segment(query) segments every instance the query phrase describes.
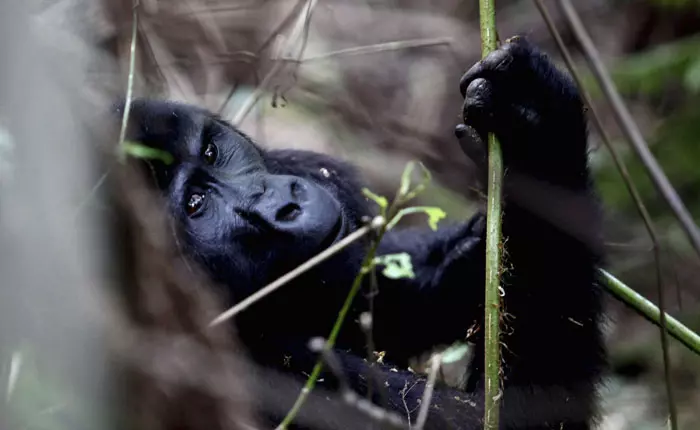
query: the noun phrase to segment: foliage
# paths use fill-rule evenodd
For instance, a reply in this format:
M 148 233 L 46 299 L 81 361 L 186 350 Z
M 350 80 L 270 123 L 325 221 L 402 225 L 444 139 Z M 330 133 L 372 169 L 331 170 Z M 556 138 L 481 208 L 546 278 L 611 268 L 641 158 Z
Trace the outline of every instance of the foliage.
M 414 276 L 409 254 L 403 253 L 376 257 L 376 252 L 384 234 L 397 223 L 399 218 L 403 216 L 399 207 L 414 198 L 425 190 L 431 179 L 430 173 L 423 165 L 419 163 L 421 170 L 421 179 L 415 186 L 411 187 L 411 177 L 416 163 L 410 161 L 404 170 L 399 189 L 394 200 L 389 204 L 388 199 L 373 192 L 368 189 L 363 189 L 364 195 L 375 202 L 379 207 L 380 215 L 373 220 L 371 224 L 376 231 L 376 235 L 371 244 L 335 322 L 324 346 L 324 352 L 332 349 L 351 306 L 363 283 L 364 277 L 376 268 L 376 264 L 383 264 L 385 268 L 383 273 L 391 278 L 409 278 Z M 311 392 L 314 388 L 323 368 L 323 353 L 315 365 L 301 393 L 288 413 L 276 429 L 282 430 L 290 426 Z M 436 217 L 444 217 L 444 212 L 437 208 L 425 207 L 410 207 L 403 210 L 409 213 L 424 212 L 429 215 L 429 222 L 437 223 Z
M 668 43 L 626 58 L 617 63 L 611 70 L 615 83 L 623 94 L 640 96 L 652 99 L 667 96 L 667 89 L 674 85 L 682 87 L 686 91 L 653 130 L 649 139 L 650 149 L 687 205 L 694 217 L 700 217 L 700 171 L 697 167 L 697 162 L 700 158 L 700 148 L 697 144 L 697 137 L 700 133 L 700 111 L 696 108 L 700 99 L 700 49 L 700 37 L 696 36 Z M 606 153 L 599 155 L 602 162 L 596 173 L 597 182 L 607 206 L 632 214 L 635 209 L 624 187 L 620 186 L 619 175 Z M 627 145 L 619 144 L 619 149 L 623 154 L 632 179 L 645 201 L 649 202 L 650 213 L 666 222 L 668 212 L 649 179 L 641 162 L 628 151 Z M 589 80 L 586 86 L 594 92 L 598 90 Z
M 147 159 L 152 159 L 159 160 L 168 165 L 173 162 L 173 156 L 169 152 L 146 146 L 135 142 L 125 141 L 121 147 L 122 151 L 126 154 L 136 158 Z
M 381 273 L 386 277 L 391 279 L 414 278 L 415 276 L 410 256 L 408 253 L 399 253 L 397 254 L 390 254 L 377 257 L 373 260 L 373 266 L 382 265 L 386 267 Z
M 656 46 L 646 51 L 626 57 L 615 64 L 611 69 L 611 73 L 616 85 L 622 94 L 660 95 L 669 84 L 680 81 L 687 90 L 697 93 L 700 89 L 700 55 L 700 37 L 694 36 Z M 587 76 L 585 83 L 586 88 L 590 89 L 592 94 L 597 96 L 601 93 L 594 84 L 593 76 Z
M 649 140 L 650 149 L 687 205 L 690 212 L 697 219 L 700 215 L 700 170 L 697 165 L 700 158 L 700 148 L 697 144 L 697 137 L 700 133 L 700 111 L 689 105 L 674 113 L 661 122 Z M 635 212 L 634 204 L 625 189 L 621 187 L 619 173 L 606 153 L 600 153 L 602 162 L 596 172 L 596 181 L 607 207 L 631 214 Z M 651 215 L 663 222 L 671 219 L 666 206 L 656 191 L 641 162 L 628 149 L 626 145 L 619 145 L 632 180 L 646 202 Z

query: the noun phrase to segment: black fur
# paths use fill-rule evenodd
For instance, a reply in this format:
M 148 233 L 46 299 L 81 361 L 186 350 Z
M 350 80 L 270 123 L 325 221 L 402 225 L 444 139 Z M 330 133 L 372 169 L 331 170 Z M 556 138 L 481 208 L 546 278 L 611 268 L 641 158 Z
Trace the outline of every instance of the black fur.
M 501 428 L 586 430 L 595 418 L 596 388 L 606 359 L 599 324 L 601 314 L 600 293 L 594 283 L 595 266 L 599 263 L 599 216 L 587 165 L 586 128 L 581 101 L 574 84 L 551 64 L 547 57 L 521 38 L 510 41 L 469 70 L 462 79 L 465 124 L 456 129 L 464 151 L 483 167 L 486 132 L 496 132 L 504 153 L 507 182 L 503 223 L 507 254 L 504 278 L 504 370 Z M 342 236 L 356 229 L 373 208 L 361 194 L 360 182 L 353 168 L 328 156 L 300 151 L 264 151 L 232 126 L 202 110 L 169 102 L 138 101 L 133 104 L 130 138 L 173 152 L 178 160 L 173 167 L 152 162 L 154 174 L 182 228 L 184 249 L 202 263 L 225 287 L 231 303 L 241 299 L 320 251 L 319 242 L 326 246 L 334 219 L 342 220 Z M 377 351 L 386 351 L 385 366 L 379 366 L 390 409 L 415 421 L 425 380 L 405 369 L 410 358 L 432 348 L 465 339 L 469 330 L 477 328 L 471 339 L 477 348 L 466 391 L 437 387 L 427 428 L 479 429 L 483 409 L 483 372 L 484 216 L 480 213 L 464 224 L 442 226 L 437 232 L 415 228 L 388 232 L 378 254 L 408 252 L 412 257 L 416 279 L 390 280 L 378 273 L 379 293 L 374 299 L 374 339 Z M 313 336 L 327 336 L 359 267 L 367 243 L 359 243 L 260 302 L 236 318 L 239 334 L 257 363 L 304 380 L 316 359 L 306 343 Z M 366 344 L 356 318 L 369 307 L 367 299 L 357 298 L 337 344 L 337 353 L 354 390 L 366 393 Z M 200 190 L 208 206 L 192 218 L 183 209 L 192 190 Z M 212 166 L 202 161 L 202 148 L 213 141 L 219 148 L 219 158 Z M 273 424 L 283 416 L 261 406 Z M 298 186 L 318 199 L 294 196 Z M 325 386 L 334 387 L 333 378 L 324 374 Z M 290 217 L 288 208 L 300 208 Z

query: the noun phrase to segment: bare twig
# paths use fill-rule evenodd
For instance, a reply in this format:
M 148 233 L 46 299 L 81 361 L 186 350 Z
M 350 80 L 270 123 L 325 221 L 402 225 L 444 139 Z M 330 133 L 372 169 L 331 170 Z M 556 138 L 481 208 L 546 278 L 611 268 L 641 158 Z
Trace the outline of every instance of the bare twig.
M 361 55 L 365 55 L 390 51 L 437 46 L 448 45 L 452 45 L 452 38 L 440 37 L 442 38 L 433 38 L 409 40 L 404 40 L 343 49 L 307 57 L 299 61 L 303 64 L 331 59 L 339 57 Z M 288 61 L 297 61 L 293 58 L 284 58 Z
M 216 23 L 214 18 L 215 13 L 212 7 L 197 10 L 197 5 L 191 0 L 185 0 L 182 4 L 184 8 L 189 9 L 198 22 L 200 27 L 207 37 L 219 52 L 226 52 L 226 46 L 225 37 L 222 33 L 220 28 Z
M 382 376 L 377 367 L 377 361 L 374 356 L 374 343 L 372 331 L 373 329 L 373 311 L 361 313 L 359 322 L 361 329 L 364 333 L 366 338 L 367 358 L 368 363 L 366 375 L 368 380 L 367 389 L 367 400 L 373 401 L 375 387 L 379 394 L 379 405 L 383 408 L 387 408 L 389 400 L 386 390 L 382 383 Z M 370 272 L 370 284 L 376 284 L 376 271 Z M 376 285 L 370 288 L 376 291 Z M 372 301 L 370 301 L 370 307 L 373 306 Z
M 121 154 L 121 150 L 123 146 L 125 138 L 133 93 L 133 85 L 135 72 L 136 52 L 138 29 L 138 9 L 140 2 L 139 0 L 133 0 L 132 11 L 132 30 L 129 57 L 129 64 L 125 102 L 119 136 L 118 148 Z M 78 205 L 74 213 L 74 217 L 77 217 L 85 206 L 93 199 L 97 192 L 105 182 L 111 171 L 111 166 L 101 176 L 89 192 Z
M 676 414 L 672 382 L 670 371 L 670 361 L 668 355 L 668 342 L 666 330 L 666 309 L 663 291 L 663 277 L 661 257 L 661 246 L 651 217 L 640 195 L 629 174 L 622 158 L 612 144 L 589 95 L 586 90 L 570 55 L 546 7 L 541 0 L 534 1 L 556 43 L 565 62 L 577 84 L 581 95 L 589 109 L 590 115 L 604 144 L 609 151 L 617 169 L 623 178 L 623 182 L 632 198 L 646 228 L 652 242 L 655 265 L 661 328 L 660 332 L 665 380 L 669 405 L 669 413 L 671 417 L 672 428 L 675 428 Z
M 417 407 L 410 409 L 406 401 L 406 396 L 420 381 L 416 380 L 409 388 L 408 381 L 405 382 L 403 388 L 400 392 L 401 397 L 404 408 L 406 412 L 406 416 L 408 421 L 409 427 L 411 430 L 413 427 L 411 421 L 411 415 Z
M 700 231 L 694 222 L 692 217 L 660 166 L 650 151 L 644 138 L 617 90 L 579 16 L 569 0 L 559 0 L 557 4 L 574 34 L 588 63 L 592 70 L 602 90 L 612 107 L 615 116 L 623 132 L 646 169 L 652 181 L 659 192 L 664 198 L 681 225 L 695 251 L 700 255 Z
M 387 425 L 388 428 L 403 429 L 407 427 L 401 416 L 382 407 L 374 405 L 369 399 L 362 399 L 349 385 L 344 373 L 341 362 L 333 351 L 325 347 L 327 341 L 322 338 L 318 337 L 313 339 L 309 343 L 309 348 L 313 351 L 320 354 L 326 366 L 337 379 L 341 393 L 342 398 L 344 402 L 358 411 L 364 414 L 377 423 Z
M 373 229 L 369 226 L 364 226 L 343 239 L 271 283 L 256 292 L 221 314 L 210 323 L 210 327 L 218 325 L 246 309 L 253 304 L 262 299 L 287 283 L 334 255 L 352 243 L 360 239 Z
M 367 398 L 370 402 L 373 397 L 375 387 L 379 391 L 380 399 L 380 405 L 385 408 L 388 403 L 388 398 L 387 393 L 381 383 L 380 375 L 375 366 L 376 362 L 375 355 L 375 345 L 373 337 L 375 298 L 378 293 L 378 283 L 376 270 L 369 273 L 370 280 L 369 291 L 367 295 L 368 303 L 368 311 L 361 314 L 359 320 L 361 329 L 365 335 L 368 365 L 367 370 L 368 383 Z
M 125 102 L 119 138 L 119 147 L 121 151 L 124 142 L 128 123 L 128 119 L 131 107 L 131 103 L 133 94 L 133 88 L 135 64 L 136 49 L 138 29 L 138 14 L 139 0 L 133 0 L 132 15 L 132 30 L 130 48 L 129 65 L 129 69 L 127 81 L 127 85 Z
M 434 354 L 431 359 L 431 366 L 429 375 L 426 383 L 421 401 L 421 405 L 415 425 L 415 430 L 422 430 L 426 423 L 430 408 L 435 384 L 439 370 L 441 366 L 442 356 L 441 354 Z
M 339 389 L 343 392 L 350 390 L 350 386 L 345 375 L 340 361 L 332 351 L 325 348 L 326 340 L 321 337 L 314 337 L 308 342 L 308 346 L 311 351 L 320 354 L 321 357 L 326 366 L 336 378 L 339 385 Z
M 110 166 L 101 176 L 93 186 L 86 196 L 84 197 L 75 209 L 73 217 L 77 218 L 88 203 L 93 199 L 97 192 L 102 186 L 105 182 L 111 172 L 112 167 Z
M 292 20 L 298 15 L 299 10 L 303 7 L 305 0 L 299 0 L 296 4 L 279 24 L 275 27 L 267 38 L 263 42 L 257 50 L 256 53 L 249 53 L 254 60 L 251 65 L 251 69 L 258 65 L 262 52 L 270 46 L 279 35 L 283 29 L 287 27 Z M 229 103 L 238 86 L 234 83 L 219 108 L 217 113 L 222 114 L 224 110 Z
M 296 21 L 285 43 L 270 70 L 256 89 L 244 102 L 232 119 L 232 123 L 237 126 L 242 122 L 265 92 L 270 83 L 288 62 L 282 60 L 282 58 L 289 57 L 299 58 L 303 53 L 303 49 L 305 45 L 304 36 L 308 27 L 312 12 L 318 0 L 308 0 L 305 6 L 300 12 Z
M 325 346 L 326 351 L 333 348 L 346 317 L 349 312 L 355 297 L 359 291 L 368 272 L 374 271 L 377 263 L 375 257 L 384 234 L 388 231 L 390 223 L 397 217 L 401 217 L 400 207 L 426 189 L 426 184 L 431 180 L 430 172 L 420 163 L 423 180 L 411 189 L 411 175 L 416 165 L 411 161 L 406 167 L 402 175 L 401 184 L 393 201 L 389 204 L 386 198 L 376 195 L 367 189 L 362 189 L 365 196 L 373 200 L 379 207 L 380 215 L 375 216 L 370 225 L 375 234 L 363 259 L 357 275 L 353 281 L 342 307 L 339 312 Z M 323 362 L 319 360 L 314 367 L 301 392 L 291 409 L 277 428 L 281 430 L 285 429 L 292 423 L 311 392 L 314 388 L 322 369 Z M 432 221 L 436 223 L 440 216 L 435 214 L 430 217 L 437 217 Z
M 383 217 L 377 216 L 372 221 L 373 230 L 377 230 L 377 239 L 374 240 L 362 263 L 360 271 L 354 280 L 349 292 L 336 320 L 324 348 L 329 349 L 333 347 L 338 336 L 346 316 L 356 295 L 359 291 L 365 274 L 365 268 L 370 268 L 378 247 L 379 242 L 383 234 L 386 230 L 386 222 Z M 292 423 L 311 392 L 314 388 L 322 369 L 322 362 L 320 361 L 315 365 L 300 394 L 291 409 L 277 428 L 279 430 L 285 430 Z
M 639 294 L 609 273 L 601 269 L 599 273 L 601 277 L 601 282 L 610 293 L 625 303 L 629 305 L 650 321 L 661 327 L 661 312 L 654 304 Z M 694 332 L 670 315 L 666 315 L 666 329 L 670 335 L 676 339 L 694 353 L 700 355 L 700 335 Z

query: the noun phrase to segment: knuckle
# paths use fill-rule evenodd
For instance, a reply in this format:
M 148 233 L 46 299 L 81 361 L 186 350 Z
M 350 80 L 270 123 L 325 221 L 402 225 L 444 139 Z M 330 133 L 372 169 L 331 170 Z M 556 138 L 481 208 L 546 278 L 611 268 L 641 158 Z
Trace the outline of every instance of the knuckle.
M 490 82 L 483 78 L 477 78 L 470 83 L 466 90 L 466 103 L 469 105 L 483 105 L 492 98 L 492 86 Z

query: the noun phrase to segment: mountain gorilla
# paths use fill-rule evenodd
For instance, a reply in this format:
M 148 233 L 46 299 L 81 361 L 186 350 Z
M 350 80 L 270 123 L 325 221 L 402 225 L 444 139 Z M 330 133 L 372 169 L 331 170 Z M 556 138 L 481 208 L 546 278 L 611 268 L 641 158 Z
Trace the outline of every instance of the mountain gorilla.
M 601 314 L 600 292 L 593 281 L 600 254 L 598 206 L 588 170 L 584 110 L 576 88 L 568 77 L 554 67 L 546 55 L 522 38 L 514 38 L 471 68 L 461 79 L 464 123 L 455 130 L 464 151 L 484 168 L 486 134 L 493 131 L 501 142 L 506 170 L 505 210 L 502 222 L 506 246 L 503 287 L 503 384 L 501 429 L 589 429 L 596 417 L 596 388 L 606 361 L 599 321 Z M 173 153 L 175 163 L 150 162 L 150 169 L 180 230 L 182 248 L 224 286 L 228 302 L 234 304 L 360 227 L 376 208 L 361 194 L 361 184 L 352 166 L 326 155 L 296 150 L 264 150 L 227 122 L 204 110 L 173 102 L 140 100 L 133 103 L 128 138 Z M 415 422 L 426 379 L 407 369 L 409 359 L 439 346 L 470 338 L 475 350 L 464 389 L 436 387 L 426 428 L 480 429 L 483 410 L 483 320 L 485 249 L 485 215 L 477 214 L 469 221 L 432 230 L 416 228 L 389 230 L 380 246 L 379 255 L 403 252 L 410 253 L 416 278 L 393 280 L 378 274 L 378 292 L 373 299 L 373 349 L 385 352 L 383 363 L 375 366 L 381 379 L 373 393 L 384 392 L 385 407 Z M 305 380 L 317 357 L 308 347 L 309 338 L 328 335 L 366 250 L 367 241 L 355 244 L 235 317 L 239 335 L 257 364 Z M 368 390 L 366 338 L 357 320 L 370 307 L 366 298 L 356 299 L 334 350 L 352 389 L 364 396 Z M 298 391 L 273 413 L 262 404 L 259 414 L 277 424 Z M 324 417 L 332 428 L 350 428 L 351 424 Z M 324 374 L 321 386 L 334 387 L 337 382 L 332 374 Z

